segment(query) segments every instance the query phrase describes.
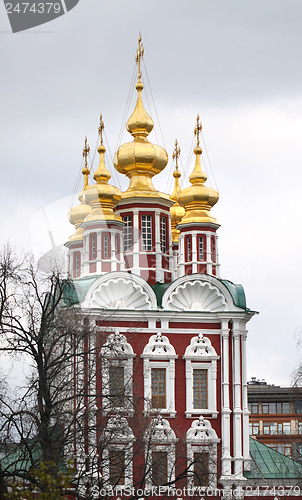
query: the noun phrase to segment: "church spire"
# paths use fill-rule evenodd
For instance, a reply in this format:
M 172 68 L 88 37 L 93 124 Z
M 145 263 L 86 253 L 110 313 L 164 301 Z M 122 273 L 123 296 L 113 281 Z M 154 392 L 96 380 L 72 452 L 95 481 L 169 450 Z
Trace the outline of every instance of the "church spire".
M 218 192 L 204 184 L 207 180 L 207 176 L 201 166 L 201 158 L 202 150 L 199 144 L 199 136 L 201 129 L 201 125 L 199 121 L 199 115 L 197 115 L 196 126 L 194 130 L 197 142 L 194 152 L 196 157 L 195 162 L 195 166 L 193 171 L 189 178 L 192 186 L 184 189 L 180 192 L 179 199 L 179 203 L 185 208 L 186 213 L 181 222 L 181 224 L 203 223 L 212 223 L 217 224 L 217 222 L 210 212 L 211 208 L 217 203 L 219 196 Z
M 85 144 L 83 150 L 83 154 L 84 164 L 82 172 L 84 179 L 84 184 L 83 189 L 80 193 L 78 197 L 81 204 L 76 206 L 72 207 L 69 213 L 69 219 L 70 223 L 74 225 L 77 231 L 69 238 L 68 242 L 83 241 L 83 228 L 79 227 L 84 220 L 91 212 L 91 207 L 87 205 L 84 201 L 84 193 L 88 186 L 88 179 L 90 172 L 88 165 L 88 155 L 90 151 L 90 147 L 87 143 L 87 135 L 85 138 Z
M 138 79 L 136 84 L 137 96 L 136 106 L 132 114 L 128 120 L 126 128 L 133 138 L 133 142 L 124 144 L 118 149 L 114 160 L 114 164 L 117 171 L 127 176 L 130 180 L 130 184 L 126 192 L 122 194 L 122 198 L 137 197 L 161 197 L 161 194 L 156 191 L 152 183 L 152 177 L 162 171 L 165 167 L 168 161 L 168 157 L 166 151 L 161 147 L 151 143 L 147 138 L 154 126 L 153 121 L 145 109 L 142 99 L 142 92 L 144 88 L 142 81 L 142 77 L 141 64 L 144 53 L 144 48 L 142 44 L 140 34 L 138 42 L 138 47 L 136 55 L 136 62 L 138 66 Z
M 107 183 L 111 177 L 111 175 L 107 169 L 105 163 L 105 155 L 106 149 L 103 143 L 103 135 L 104 125 L 101 114 L 100 119 L 99 134 L 101 143 L 98 147 L 99 159 L 99 165 L 93 177 L 97 184 L 90 186 L 85 190 L 84 197 L 86 203 L 91 206 L 92 211 L 85 220 L 85 224 L 87 222 L 104 220 L 109 221 L 121 221 L 120 216 L 115 213 L 113 209 L 121 198 L 121 193 L 119 189 Z
M 176 203 L 170 208 L 171 218 L 171 223 L 172 243 L 178 243 L 178 238 L 180 231 L 176 227 L 180 222 L 185 213 L 184 208 L 179 205 L 178 200 L 181 189 L 180 188 L 179 181 L 181 174 L 178 168 L 178 161 L 181 151 L 177 139 L 175 142 L 175 147 L 172 156 L 173 160 L 175 160 L 175 169 L 173 173 L 173 177 L 175 178 L 175 186 L 173 191 L 170 197 Z

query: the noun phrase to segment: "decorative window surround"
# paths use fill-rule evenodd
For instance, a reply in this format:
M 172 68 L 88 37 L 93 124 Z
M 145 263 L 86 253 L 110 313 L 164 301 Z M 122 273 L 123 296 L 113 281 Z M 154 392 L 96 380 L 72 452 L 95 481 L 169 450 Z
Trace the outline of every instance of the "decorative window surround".
M 174 348 L 170 343 L 167 337 L 162 335 L 160 332 L 155 335 L 151 336 L 148 343 L 145 347 L 142 355 L 141 356 L 144 361 L 144 409 L 146 414 L 153 413 L 167 414 L 171 417 L 175 417 L 176 413 L 175 408 L 175 361 L 178 357 L 175 352 Z M 152 401 L 151 386 L 151 372 L 152 368 L 166 368 L 166 408 L 152 408 L 151 399 Z
M 162 452 L 167 453 L 167 482 L 172 483 L 175 479 L 175 446 L 177 439 L 174 432 L 171 428 L 168 420 L 164 419 L 160 415 L 152 420 L 144 435 L 146 468 L 147 472 L 145 482 L 147 488 L 155 486 L 152 481 L 152 452 Z
M 219 358 L 216 353 L 215 349 L 211 346 L 211 341 L 201 333 L 197 336 L 192 338 L 190 344 L 186 349 L 183 359 L 185 359 L 186 363 L 186 417 L 191 418 L 201 414 L 210 416 L 213 418 L 217 418 L 216 388 L 217 380 L 217 361 Z M 195 409 L 193 403 L 193 369 L 200 369 L 207 370 L 207 407 Z
M 105 488 L 111 488 L 115 486 L 120 489 L 132 487 L 133 483 L 133 445 L 135 438 L 133 433 L 125 417 L 116 416 L 109 419 L 102 436 L 103 460 L 103 483 Z M 122 451 L 125 453 L 124 464 L 124 485 L 114 485 L 110 484 L 110 451 Z
M 205 487 L 212 488 L 216 488 L 217 484 L 217 445 L 220 441 L 214 429 L 212 429 L 211 423 L 202 416 L 200 416 L 198 420 L 194 420 L 186 434 L 188 469 L 188 488 L 194 488 L 194 453 L 208 453 L 209 459 L 209 484 Z
M 128 414 L 133 414 L 133 361 L 135 355 L 133 352 L 132 346 L 128 343 L 126 337 L 117 331 L 114 333 L 109 335 L 105 343 L 101 348 L 102 366 L 102 387 L 103 395 L 102 406 L 103 413 L 124 411 Z M 109 375 L 110 371 L 110 367 L 124 367 L 124 405 L 118 408 L 114 402 L 116 399 L 114 394 L 110 396 L 110 379 Z

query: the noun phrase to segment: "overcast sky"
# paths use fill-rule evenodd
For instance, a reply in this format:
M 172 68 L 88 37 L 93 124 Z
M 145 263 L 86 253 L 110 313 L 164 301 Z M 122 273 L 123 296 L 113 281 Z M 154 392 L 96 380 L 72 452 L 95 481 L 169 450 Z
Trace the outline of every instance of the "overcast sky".
M 151 0 L 111 0 L 80 0 L 79 4 L 67 14 L 43 26 L 13 35 L 2 3 L 0 7 L 1 77 L 1 164 L 2 178 L 1 243 L 9 240 L 19 248 L 32 249 L 37 257 L 51 248 L 50 231 L 56 245 L 63 243 L 74 230 L 67 221 L 67 213 L 81 167 L 83 142 L 86 133 L 92 150 L 95 148 L 99 114 L 103 114 L 108 147 L 113 155 L 117 144 L 134 69 L 138 34 L 141 30 L 145 48 L 144 103 L 148 97 L 157 134 L 151 133 L 150 139 L 166 147 L 170 158 L 176 137 L 181 147 L 181 164 L 185 167 L 191 147 L 196 114 L 200 113 L 206 147 L 215 178 L 210 185 L 219 187 L 220 199 L 213 211 L 219 222 L 219 248 L 222 277 L 244 285 L 249 308 L 260 312 L 249 322 L 248 351 L 248 374 L 275 384 L 289 384 L 292 372 L 302 355 L 297 343 L 302 331 L 301 282 L 302 204 L 301 198 L 302 72 L 302 0 Z M 160 190 L 171 189 L 171 160 L 169 165 L 154 183 Z M 126 189 L 128 182 L 114 174 L 112 182 Z M 128 142 L 129 136 L 125 131 L 121 142 Z M 159 123 L 152 105 L 152 95 L 155 102 Z M 112 171 L 109 153 L 106 166 Z M 194 162 L 192 158 L 187 171 L 193 170 Z

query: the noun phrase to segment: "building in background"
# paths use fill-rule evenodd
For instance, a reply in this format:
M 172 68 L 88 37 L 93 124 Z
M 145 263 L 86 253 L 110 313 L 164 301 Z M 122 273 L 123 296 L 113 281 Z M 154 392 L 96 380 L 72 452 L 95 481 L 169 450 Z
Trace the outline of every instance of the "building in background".
M 267 384 L 264 380 L 260 381 L 253 377 L 248 383 L 248 404 L 250 412 L 250 436 L 262 443 L 302 463 L 302 389 L 298 387 L 281 387 Z

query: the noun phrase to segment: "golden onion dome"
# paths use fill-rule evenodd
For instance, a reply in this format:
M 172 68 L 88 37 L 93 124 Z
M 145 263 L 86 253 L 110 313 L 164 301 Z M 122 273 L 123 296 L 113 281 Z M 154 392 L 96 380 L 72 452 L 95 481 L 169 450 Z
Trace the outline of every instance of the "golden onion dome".
M 106 149 L 102 143 L 102 132 L 104 125 L 101 118 L 101 122 L 99 130 L 101 137 L 101 143 L 98 148 L 99 158 L 99 165 L 93 177 L 96 182 L 96 184 L 89 186 L 84 193 L 84 200 L 92 209 L 91 213 L 86 217 L 85 222 L 98 221 L 102 220 L 111 221 L 116 221 L 121 222 L 122 220 L 120 216 L 115 213 L 113 209 L 117 204 L 121 197 L 121 191 L 117 188 L 109 184 L 108 182 L 111 177 L 111 175 L 107 169 L 105 163 L 105 155 Z
M 180 193 L 179 198 L 179 202 L 185 209 L 186 213 L 182 219 L 180 224 L 205 223 L 212 223 L 217 224 L 217 222 L 210 212 L 211 208 L 216 204 L 219 198 L 219 195 L 217 191 L 209 187 L 205 186 L 207 176 L 202 169 L 201 164 L 201 158 L 202 150 L 199 144 L 199 133 L 201 129 L 201 125 L 199 125 L 199 116 L 197 116 L 197 125 L 195 129 L 195 133 L 197 136 L 197 145 L 194 150 L 196 157 L 195 167 L 189 178 L 192 185 L 191 187 L 184 188 Z
M 165 167 L 168 161 L 168 156 L 165 149 L 148 141 L 147 137 L 153 129 L 153 121 L 146 111 L 144 107 L 141 94 L 144 87 L 141 80 L 140 64 L 143 53 L 143 49 L 140 36 L 139 41 L 139 47 L 137 55 L 137 61 L 139 65 L 139 74 L 136 86 L 137 94 L 137 100 L 135 108 L 127 123 L 127 130 L 133 136 L 133 141 L 122 145 L 118 150 L 115 156 L 114 165 L 118 172 L 127 176 L 130 181 L 129 187 L 122 197 L 141 196 L 163 196 L 156 191 L 152 183 L 152 177 L 162 171 Z
M 181 190 L 180 191 L 179 178 L 181 177 L 181 173 L 178 169 L 178 160 L 180 153 L 180 148 L 179 149 L 177 140 L 176 139 L 175 147 L 172 157 L 176 160 L 175 169 L 173 173 L 173 177 L 175 178 L 175 186 L 173 191 L 170 197 L 175 203 L 170 207 L 171 219 L 171 223 L 172 243 L 178 243 L 178 238 L 180 231 L 176 227 L 181 221 L 183 216 L 185 215 L 185 210 L 178 202 L 179 195 Z
M 83 233 L 84 231 L 82 227 L 79 227 L 84 220 L 91 212 L 91 207 L 84 202 L 84 193 L 88 186 L 88 177 L 90 173 L 90 170 L 87 165 L 87 157 L 90 150 L 89 146 L 87 144 L 87 136 L 85 139 L 85 146 L 83 150 L 83 156 L 85 159 L 85 165 L 82 170 L 82 173 L 84 177 L 84 186 L 81 192 L 78 197 L 80 204 L 72 207 L 69 213 L 69 222 L 76 227 L 76 232 L 69 238 L 68 242 L 75 242 L 83 240 Z

